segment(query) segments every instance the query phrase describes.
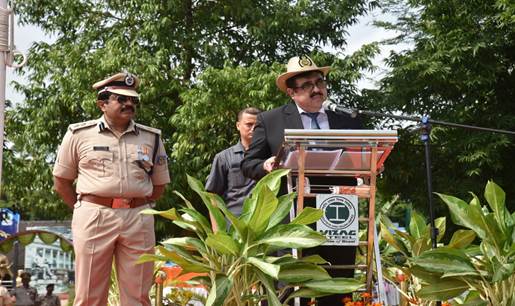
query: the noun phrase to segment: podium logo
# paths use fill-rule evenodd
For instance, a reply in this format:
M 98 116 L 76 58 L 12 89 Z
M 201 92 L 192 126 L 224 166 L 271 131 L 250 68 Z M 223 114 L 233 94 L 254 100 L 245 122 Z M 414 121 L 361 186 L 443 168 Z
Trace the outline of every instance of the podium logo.
M 356 218 L 358 214 L 357 209 L 350 200 L 346 198 L 341 196 L 336 195 L 331 197 L 327 198 L 321 203 L 320 208 L 323 210 L 324 214 L 320 221 L 329 228 L 334 229 L 345 229 L 351 225 Z

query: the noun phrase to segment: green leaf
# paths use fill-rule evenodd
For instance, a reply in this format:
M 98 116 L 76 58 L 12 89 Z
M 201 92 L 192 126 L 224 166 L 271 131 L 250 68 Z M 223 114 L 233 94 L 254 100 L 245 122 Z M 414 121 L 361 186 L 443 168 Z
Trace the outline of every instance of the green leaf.
M 414 264 L 420 266 L 428 271 L 440 273 L 469 273 L 473 275 L 477 274 L 476 270 L 465 253 L 461 250 L 444 247 L 446 248 L 441 248 L 430 250 L 417 257 L 410 259 Z
M 255 208 L 250 219 L 248 223 L 249 228 L 258 236 L 262 234 L 267 228 L 270 217 L 273 214 L 277 207 L 278 201 L 276 197 L 273 192 L 269 189 L 267 185 L 263 185 L 259 190 L 259 193 L 252 195 L 257 196 L 257 200 Z
M 245 237 L 247 230 L 247 225 L 242 221 L 235 216 L 227 207 L 223 201 L 221 197 L 216 194 L 210 193 L 209 195 L 211 199 L 211 201 L 217 203 L 217 207 L 219 207 L 224 214 L 229 220 L 232 224 L 240 236 L 241 237 Z
M 275 279 L 278 279 L 279 272 L 280 270 L 280 266 L 278 265 L 268 263 L 258 258 L 254 257 L 249 257 L 247 260 L 248 262 L 256 267 L 264 273 Z
M 446 218 L 444 217 L 440 217 L 435 219 L 435 226 L 438 230 L 437 240 L 438 242 L 444 237 L 446 230 Z M 430 233 L 428 233 L 429 235 L 430 238 Z
M 423 237 L 425 231 L 427 226 L 423 217 L 415 211 L 413 211 L 411 218 L 411 220 L 409 226 L 409 233 L 416 239 Z
M 309 255 L 311 256 L 307 256 L 299 258 L 300 261 L 308 263 L 319 264 L 326 264 L 328 263 L 325 259 L 318 255 Z
M 481 297 L 479 292 L 475 290 L 470 290 L 463 300 L 463 305 L 470 306 L 487 306 L 488 304 L 488 302 L 483 300 Z
M 412 247 L 412 256 L 418 256 L 424 252 L 430 249 L 431 249 L 432 245 L 431 239 L 426 235 L 425 237 L 422 237 L 416 240 Z
M 482 228 L 484 236 L 480 236 L 483 241 L 487 242 L 493 246 L 496 251 L 500 251 L 505 242 L 507 238 L 501 230 L 496 222 L 493 213 L 485 213 L 480 205 L 473 202 L 471 202 L 470 207 L 470 212 L 476 221 L 477 225 Z M 479 233 L 475 232 L 477 233 L 479 237 Z
M 393 247 L 398 251 L 402 253 L 406 256 L 409 256 L 410 253 L 402 241 L 393 235 L 383 222 L 382 221 L 380 225 L 381 229 L 381 236 L 387 243 Z
M 505 206 L 505 192 L 497 184 L 492 181 L 488 181 L 486 186 L 484 195 L 486 200 L 493 212 L 495 217 L 496 222 L 505 235 L 510 234 L 507 232 L 510 224 L 514 224 L 511 222 L 507 222 L 510 218 L 509 213 Z
M 447 300 L 453 298 L 462 294 L 466 291 L 469 290 L 469 286 L 464 282 L 456 279 L 448 280 L 444 279 L 440 281 L 426 286 L 423 286 L 421 290 L 417 291 L 417 296 L 424 299 L 431 300 Z
M 212 248 L 221 254 L 224 254 L 236 256 L 240 253 L 240 248 L 237 242 L 230 236 L 222 232 L 218 232 L 214 234 L 208 234 L 208 238 L 206 240 L 206 245 Z
M 140 256 L 136 262 L 136 264 L 140 264 L 149 262 L 162 261 L 167 261 L 168 259 L 168 258 L 162 255 L 150 254 L 144 254 Z
M 297 297 L 310 298 L 314 298 L 326 296 L 331 294 L 332 293 L 323 292 L 308 288 L 299 288 L 301 289 L 295 291 L 287 297 L 287 302 Z
M 418 266 L 414 265 L 414 266 L 405 269 L 406 274 L 412 274 L 424 282 L 430 284 L 440 282 L 443 273 L 430 272 Z
M 317 280 L 330 278 L 329 274 L 323 268 L 313 264 L 305 263 L 293 263 L 281 265 L 279 276 L 279 280 L 289 283 L 297 283 L 304 282 L 310 280 Z
M 281 224 L 266 232 L 261 240 L 255 244 L 268 244 L 268 245 L 280 248 L 307 248 L 317 246 L 323 244 L 326 240 L 325 236 L 304 225 L 294 224 Z
M 226 299 L 232 286 L 232 280 L 225 275 L 217 274 L 210 291 L 206 302 L 206 306 L 223 306 Z
M 245 199 L 243 205 L 242 212 L 239 219 L 246 223 L 248 223 L 252 216 L 254 211 L 257 204 L 257 196 L 253 196 L 254 192 L 254 190 L 256 190 L 255 186 L 251 195 L 246 198 Z M 256 193 L 257 195 L 257 190 Z
M 202 241 L 196 238 L 190 237 L 180 237 L 176 238 L 170 238 L 163 241 L 160 243 L 165 245 L 167 244 L 196 250 L 202 253 L 206 253 L 207 251 L 204 244 L 203 245 Z
M 494 272 L 494 274 L 492 280 L 494 282 L 499 282 L 513 276 L 515 272 L 515 262 L 506 263 L 502 263 L 495 257 L 493 257 L 492 260 L 493 265 L 492 268 Z
M 290 170 L 288 169 L 278 169 L 269 173 L 257 182 L 255 187 L 254 190 L 259 190 L 264 186 L 266 185 L 269 190 L 274 194 L 272 195 L 277 195 L 279 191 L 281 184 L 281 178 L 288 174 Z
M 267 230 L 278 224 L 280 224 L 289 214 L 292 207 L 293 202 L 297 194 L 295 193 L 289 193 L 291 194 L 286 194 L 279 197 L 278 199 L 278 203 L 276 211 L 271 216 Z
M 186 258 L 174 251 L 169 250 L 162 246 L 157 246 L 156 249 L 158 251 L 158 255 L 161 259 L 161 261 L 170 261 L 182 267 L 184 273 L 191 272 L 195 272 L 199 273 L 206 272 L 210 272 L 211 268 L 207 265 L 203 263 L 196 261 L 191 261 L 190 259 Z
M 208 195 L 211 193 L 205 191 L 203 184 L 198 180 L 188 175 L 187 177 L 188 184 L 192 190 L 194 190 L 201 198 L 204 204 L 208 209 L 209 212 L 215 220 L 217 231 L 225 232 L 226 228 L 226 222 L 225 218 L 218 207 L 216 207 L 212 204 L 216 204 L 216 202 L 212 202 L 212 198 Z
M 346 278 L 331 278 L 333 279 L 321 280 L 317 280 L 309 281 L 304 284 L 305 287 L 321 292 L 339 294 L 357 291 L 366 285 L 362 282 L 354 279 Z
M 459 230 L 454 233 L 448 246 L 452 248 L 456 248 L 460 249 L 465 248 L 471 244 L 475 239 L 476 238 L 476 234 L 471 230 Z
M 323 211 L 320 209 L 318 209 L 310 207 L 305 207 L 300 214 L 297 215 L 291 222 L 291 223 L 296 224 L 300 224 L 307 225 L 315 222 L 319 220 L 323 215 Z
M 436 193 L 444 202 L 449 208 L 453 222 L 458 225 L 461 225 L 473 230 L 477 233 L 481 233 L 480 237 L 484 237 L 484 233 L 483 229 L 476 224 L 476 220 L 471 215 L 469 209 L 469 205 L 464 201 L 458 198 L 452 196 Z
M 178 220 L 182 219 L 178 216 L 175 208 L 171 208 L 171 209 L 164 211 L 160 211 L 152 209 L 145 209 L 140 212 L 140 214 L 154 215 L 158 215 L 167 219 L 174 220 Z
M 201 230 L 202 229 L 198 227 L 196 222 L 187 221 L 183 221 L 175 220 L 177 221 L 173 221 L 173 224 L 177 225 L 177 226 L 187 230 L 189 230 L 193 232 L 200 232 Z
M 181 218 L 186 219 L 190 219 L 198 223 L 206 234 L 212 232 L 209 221 L 202 214 L 197 211 L 193 209 L 187 208 L 182 208 L 181 211 L 182 212 L 188 216 L 182 215 Z
M 186 197 L 179 192 L 175 190 L 174 189 L 173 193 L 180 197 L 185 203 L 187 207 L 187 208 L 192 209 L 194 209 L 194 207 L 190 201 L 186 199 Z
M 256 275 L 266 289 L 267 293 L 267 301 L 268 305 L 273 306 L 282 306 L 277 296 L 277 294 L 274 285 L 273 280 L 265 275 L 265 274 L 259 271 L 257 271 Z

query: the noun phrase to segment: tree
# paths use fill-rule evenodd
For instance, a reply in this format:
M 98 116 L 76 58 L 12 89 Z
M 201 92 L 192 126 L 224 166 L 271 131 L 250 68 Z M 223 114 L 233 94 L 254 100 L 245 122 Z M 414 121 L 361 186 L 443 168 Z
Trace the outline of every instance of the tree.
M 35 43 L 30 50 L 30 61 L 22 71 L 29 83 L 15 85 L 26 97 L 24 102 L 8 111 L 7 138 L 13 146 L 6 162 L 11 171 L 6 176 L 6 190 L 26 212 L 37 200 L 41 201 L 32 217 L 40 216 L 51 202 L 57 209 L 59 201 L 51 192 L 51 169 L 55 156 L 55 152 L 68 124 L 98 117 L 90 84 L 110 74 L 125 68 L 142 78 L 141 90 L 143 105 L 138 114 L 138 121 L 162 129 L 167 150 L 171 157 L 173 185 L 168 191 L 181 188 L 186 170 L 199 178 L 198 172 L 205 173 L 215 153 L 234 139 L 233 125 L 236 112 L 244 105 L 256 104 L 264 109 L 283 102 L 273 84 L 275 73 L 281 69 L 273 62 L 285 63 L 288 57 L 302 53 L 315 53 L 323 63 L 329 63 L 335 56 L 321 52 L 321 46 L 328 45 L 337 50 L 345 46 L 345 29 L 356 21 L 358 16 L 378 4 L 374 1 L 341 1 L 337 0 L 315 1 L 232 1 L 209 1 L 175 0 L 152 2 L 139 0 L 127 1 L 49 1 L 29 0 L 15 3 L 21 23 L 37 25 L 56 38 L 54 43 Z M 347 80 L 342 84 L 334 84 L 336 91 L 349 93 L 359 75 L 359 69 L 371 67 L 367 57 L 377 52 L 376 46 L 369 46 L 352 57 L 337 60 L 342 70 L 335 74 L 337 80 Z M 201 148 L 191 160 L 188 150 Z M 211 133 L 214 125 L 221 134 Z M 169 197 L 159 205 L 169 205 Z M 56 211 L 53 217 L 67 215 Z M 27 178 L 31 178 L 30 187 L 26 185 Z
M 515 61 L 515 31 L 513 15 L 515 8 L 514 2 L 499 0 L 477 1 L 407 1 L 387 1 L 386 9 L 399 17 L 394 23 L 381 22 L 381 26 L 399 31 L 400 35 L 389 43 L 410 42 L 413 48 L 393 53 L 386 60 L 392 71 L 381 80 L 379 90 L 369 91 L 364 95 L 373 109 L 415 115 L 428 114 L 434 119 L 501 129 L 514 130 L 515 124 L 514 88 L 515 76 L 513 72 Z M 515 196 L 512 174 L 515 168 L 512 158 L 515 153 L 515 143 L 512 136 L 435 126 L 431 134 L 434 191 L 465 196 L 465 190 L 479 190 L 486 179 L 493 179 L 506 187 L 506 194 Z M 385 194 L 401 194 L 403 198 L 411 200 L 423 211 L 427 210 L 423 144 L 418 139 L 418 133 L 410 130 L 411 126 L 400 130 L 400 142 L 388 163 L 382 187 Z M 506 205 L 511 212 L 515 209 L 514 203 Z M 444 214 L 443 206 L 440 205 L 437 215 Z

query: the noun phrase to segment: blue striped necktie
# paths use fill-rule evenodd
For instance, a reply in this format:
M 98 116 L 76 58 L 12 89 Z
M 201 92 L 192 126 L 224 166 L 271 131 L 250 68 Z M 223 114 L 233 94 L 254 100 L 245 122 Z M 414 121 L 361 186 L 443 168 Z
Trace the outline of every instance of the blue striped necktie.
M 311 129 L 320 129 L 320 126 L 317 120 L 317 118 L 319 114 L 319 112 L 310 113 L 308 112 L 303 112 L 302 114 L 307 116 L 311 118 L 310 130 Z

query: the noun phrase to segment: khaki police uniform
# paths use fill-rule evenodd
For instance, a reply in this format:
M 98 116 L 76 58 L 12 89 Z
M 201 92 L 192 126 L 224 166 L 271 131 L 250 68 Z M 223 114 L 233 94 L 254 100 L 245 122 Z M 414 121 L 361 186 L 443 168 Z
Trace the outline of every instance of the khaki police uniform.
M 70 180 L 76 180 L 76 189 L 78 200 L 74 207 L 72 229 L 76 269 L 76 297 L 73 305 L 90 306 L 106 306 L 112 265 L 114 257 L 120 292 L 120 301 L 122 306 L 150 305 L 148 293 L 153 282 L 153 263 L 135 264 L 141 254 L 152 253 L 155 244 L 154 223 L 153 216 L 140 214 L 141 210 L 149 207 L 150 201 L 146 199 L 152 195 L 153 187 L 170 183 L 166 153 L 160 137 L 160 131 L 131 121 L 126 131 L 120 135 L 111 130 L 103 115 L 100 119 L 70 125 L 59 150 L 53 172 L 54 176 Z

